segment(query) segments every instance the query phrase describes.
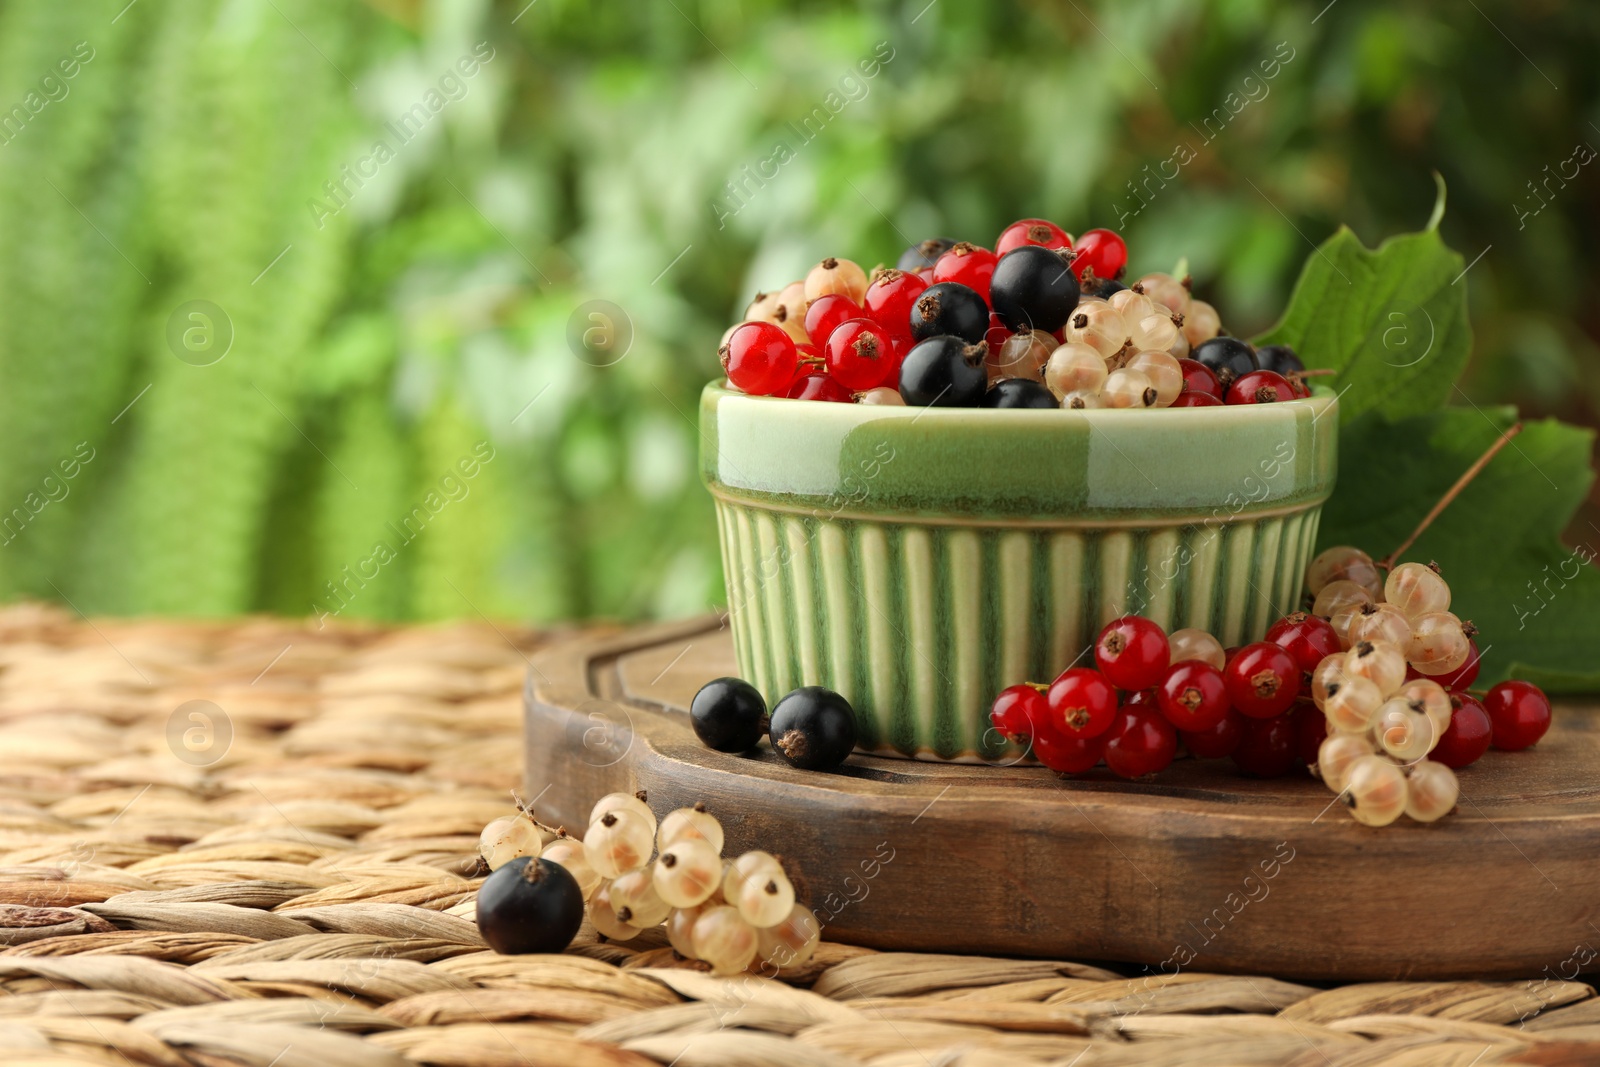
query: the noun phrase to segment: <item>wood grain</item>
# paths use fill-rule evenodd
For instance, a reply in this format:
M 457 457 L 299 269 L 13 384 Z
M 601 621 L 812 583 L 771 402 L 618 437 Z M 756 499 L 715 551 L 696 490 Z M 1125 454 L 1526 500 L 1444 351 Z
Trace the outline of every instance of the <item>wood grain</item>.
M 1035 767 L 999 768 L 856 756 L 836 775 L 795 771 L 772 755 L 734 756 L 707 750 L 693 736 L 684 710 L 701 683 L 735 671 L 731 640 L 715 618 L 579 639 L 552 647 L 534 659 L 527 691 L 527 787 L 542 818 L 578 828 L 595 800 L 610 791 L 646 789 L 658 814 L 701 800 L 724 822 L 730 853 L 758 847 L 781 853 L 825 927 L 825 938 L 888 949 L 1134 961 L 1167 972 L 1250 972 L 1321 981 L 1467 978 L 1561 978 L 1600 944 L 1600 735 L 1593 704 L 1559 706 L 1550 736 L 1528 753 L 1491 753 L 1463 773 L 1460 809 L 1438 824 L 1365 828 L 1330 803 L 1333 794 L 1305 776 L 1265 782 L 1239 776 L 1229 761 L 1183 760 L 1150 781 L 1123 781 L 1102 770 L 1068 780 Z M 1538 987 L 1530 985 L 1529 1012 L 1537 1009 Z

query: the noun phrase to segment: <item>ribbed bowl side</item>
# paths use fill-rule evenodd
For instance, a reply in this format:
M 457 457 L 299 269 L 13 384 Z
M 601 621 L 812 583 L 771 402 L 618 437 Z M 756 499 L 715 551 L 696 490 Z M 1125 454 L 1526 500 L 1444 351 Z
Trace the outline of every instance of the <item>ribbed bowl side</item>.
M 819 684 L 842 693 L 858 711 L 861 749 L 937 759 L 999 758 L 1007 750 L 986 720 L 989 703 L 1000 688 L 1023 681 L 1048 681 L 1070 664 L 1090 662 L 1089 646 L 1105 621 L 1130 612 L 1147 615 L 1169 630 L 1197 626 L 1229 646 L 1258 639 L 1271 623 L 1297 606 L 1320 515 L 1320 506 L 1224 523 L 1148 528 L 1037 528 L 914 524 L 821 518 L 718 500 L 717 508 L 733 637 L 741 671 L 771 702 L 800 685 Z

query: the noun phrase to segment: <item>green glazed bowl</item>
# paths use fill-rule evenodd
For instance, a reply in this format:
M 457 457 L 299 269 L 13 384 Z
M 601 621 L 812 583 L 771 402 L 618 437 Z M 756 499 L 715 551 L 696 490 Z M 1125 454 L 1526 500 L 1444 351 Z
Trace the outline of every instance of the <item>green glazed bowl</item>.
M 1201 627 L 1229 646 L 1259 639 L 1268 625 L 1297 606 L 1320 515 L 1336 475 L 1337 397 L 1323 391 L 1308 400 L 1265 405 L 1138 411 L 1003 410 L 874 406 L 746 396 L 712 383 L 701 397 L 701 474 L 716 502 L 732 632 L 741 673 L 772 702 L 799 685 L 819 684 L 842 693 L 857 710 L 862 751 L 943 760 L 992 760 L 1007 756 L 1007 745 L 987 721 L 988 706 L 999 689 L 1024 681 L 1048 681 L 1072 663 L 1092 663 L 1088 649 L 1104 623 L 1126 612 L 1147 615 L 1167 629 Z

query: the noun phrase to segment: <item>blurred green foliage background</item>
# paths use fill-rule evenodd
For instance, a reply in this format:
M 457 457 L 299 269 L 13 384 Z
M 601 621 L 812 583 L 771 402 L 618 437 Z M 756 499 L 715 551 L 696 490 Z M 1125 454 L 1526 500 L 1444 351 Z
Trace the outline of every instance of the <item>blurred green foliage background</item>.
M 698 613 L 723 600 L 710 503 L 695 479 L 694 399 L 715 368 L 716 340 L 757 289 L 779 288 L 827 253 L 891 263 L 906 243 L 939 234 L 988 242 L 1014 217 L 1050 216 L 1071 231 L 1125 224 L 1134 270 L 1169 269 L 1182 257 L 1233 333 L 1252 334 L 1272 323 L 1310 249 L 1344 221 L 1369 243 L 1426 222 L 1438 169 L 1451 188 L 1444 236 L 1466 256 L 1477 346 L 1464 394 L 1593 426 L 1600 408 L 1597 163 L 1566 179 L 1577 145 L 1600 146 L 1600 6 L 1541 1 L 1268 3 L 1263 0 L 959 2 L 453 0 L 111 0 L 70 4 L 23 0 L 0 9 L 0 306 L 0 596 L 66 598 L 83 612 L 334 613 L 361 618 L 654 616 Z M 579 305 L 598 298 L 623 308 L 633 336 L 625 358 L 605 367 L 578 357 L 568 333 Z M 1173 181 L 1145 183 L 1182 144 L 1196 152 Z M 795 127 L 821 106 L 828 120 L 804 144 Z M 191 320 L 184 305 L 203 299 L 226 319 Z M 783 141 L 793 158 L 761 171 Z

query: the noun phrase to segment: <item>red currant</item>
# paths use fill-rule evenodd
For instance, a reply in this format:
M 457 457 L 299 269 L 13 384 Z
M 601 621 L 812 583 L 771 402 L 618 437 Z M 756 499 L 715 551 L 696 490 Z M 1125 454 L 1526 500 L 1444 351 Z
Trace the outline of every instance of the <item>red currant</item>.
M 1104 758 L 1111 771 L 1125 778 L 1137 778 L 1163 770 L 1172 762 L 1176 749 L 1177 735 L 1172 725 L 1156 711 L 1145 706 L 1129 706 L 1120 711 L 1106 737 Z
M 798 379 L 787 392 L 787 396 L 792 399 L 852 403 L 854 399 L 852 393 L 828 375 L 823 373 L 810 373 Z
M 1198 758 L 1214 759 L 1229 756 L 1237 749 L 1242 738 L 1245 720 L 1238 712 L 1230 709 L 1220 721 L 1209 729 L 1202 731 L 1183 731 L 1181 736 L 1190 754 Z
M 1034 732 L 1033 724 L 1046 716 L 1048 710 L 1043 692 L 1031 685 L 1021 684 L 1006 688 L 997 695 L 991 707 L 990 720 L 994 728 L 1009 742 L 1025 745 L 1032 737 Z
M 989 325 L 984 339 L 989 349 L 990 356 L 995 360 L 999 359 L 1001 349 L 1005 342 L 1013 336 L 1012 331 L 1000 320 L 999 316 L 991 313 L 989 317 Z
M 1185 357 L 1178 360 L 1184 382 L 1183 391 L 1206 394 L 1218 399 L 1222 398 L 1224 391 L 1216 374 L 1211 368 L 1196 360 Z
M 1120 690 L 1138 690 L 1154 688 L 1160 683 L 1170 663 L 1170 647 L 1166 635 L 1156 623 L 1143 617 L 1130 615 L 1115 619 L 1104 627 L 1098 637 L 1095 648 L 1096 663 L 1109 681 Z
M 1264 778 L 1282 777 L 1292 769 L 1295 760 L 1297 745 L 1296 726 L 1291 716 L 1281 715 L 1270 719 L 1244 719 L 1240 743 L 1232 755 L 1237 766 L 1247 773 Z
M 1221 672 L 1208 663 L 1191 660 L 1172 665 L 1156 692 L 1156 699 L 1160 711 L 1173 726 L 1184 731 L 1206 731 L 1227 717 L 1230 706 Z
M 1453 691 L 1467 689 L 1477 678 L 1481 664 L 1480 653 L 1475 640 L 1468 637 L 1469 653 L 1464 663 L 1455 670 L 1444 674 L 1433 676 L 1433 680 L 1446 689 Z M 1408 666 L 1408 676 L 1411 671 Z
M 1159 710 L 1155 689 L 1146 689 L 1124 693 L 1121 703 L 1123 707 L 1144 705 L 1154 710 Z
M 1104 733 L 1110 726 L 1117 710 L 1116 692 L 1104 675 L 1089 668 L 1069 668 L 1050 685 L 1046 698 L 1050 711 L 1050 723 L 1066 737 L 1094 737 Z
M 719 351 L 720 361 L 730 382 L 749 395 L 772 395 L 782 391 L 792 381 L 799 356 L 793 339 L 780 327 L 770 322 L 747 322 L 735 328 Z
M 998 261 L 997 253 L 967 242 L 961 242 L 942 255 L 933 267 L 933 282 L 956 282 L 976 291 L 987 304 L 990 300 L 991 279 Z
M 1494 747 L 1508 751 L 1521 751 L 1535 744 L 1548 730 L 1551 720 L 1551 708 L 1548 698 L 1538 687 L 1524 681 L 1505 681 L 1492 687 L 1482 702 L 1492 722 Z
M 825 349 L 826 369 L 838 383 L 850 390 L 863 391 L 886 384 L 891 373 L 897 369 L 898 361 L 889 333 L 883 326 L 869 319 L 857 318 L 843 323 L 829 336 Z
M 892 336 L 910 338 L 910 312 L 917 299 L 928 286 L 928 281 L 918 275 L 888 268 L 878 273 L 866 292 L 863 303 L 867 315 L 888 329 Z
M 1266 719 L 1279 716 L 1290 707 L 1300 690 L 1302 672 L 1298 661 L 1289 651 L 1274 642 L 1263 641 L 1245 647 L 1228 661 L 1223 672 L 1229 697 L 1235 708 L 1248 717 Z
M 847 297 L 839 294 L 827 294 L 811 302 L 806 313 L 804 323 L 807 335 L 816 346 L 824 346 L 835 329 L 845 321 L 863 316 L 863 309 Z
M 1047 767 L 1060 773 L 1082 773 L 1095 767 L 1103 757 L 1107 739 L 1105 734 L 1093 737 L 1072 737 L 1050 732 L 1042 732 L 1034 739 L 1033 752 L 1036 758 Z
M 1302 672 L 1313 672 L 1326 656 L 1342 651 L 1342 645 L 1331 623 L 1326 619 L 1303 612 L 1295 612 L 1280 620 L 1267 631 L 1265 640 L 1283 647 L 1295 658 Z
M 1290 713 L 1296 732 L 1296 757 L 1307 765 L 1317 762 L 1319 750 L 1328 733 L 1328 727 L 1326 715 L 1313 704 L 1299 701 Z
M 1294 399 L 1294 393 L 1288 381 L 1281 375 L 1272 371 L 1257 370 L 1248 372 L 1235 379 L 1228 389 L 1225 398 L 1228 405 L 1244 405 L 1279 402 Z
M 1099 228 L 1086 231 L 1077 240 L 1073 247 L 1077 254 L 1071 267 L 1081 280 L 1086 270 L 1091 270 L 1096 278 L 1113 280 L 1121 277 L 1127 262 L 1127 248 L 1122 238 L 1113 231 Z
M 1216 406 L 1223 406 L 1223 401 L 1212 395 L 1205 393 L 1186 391 L 1180 393 L 1178 397 L 1168 406 L 1172 408 L 1182 408 Z
M 1451 698 L 1453 709 L 1450 724 L 1428 757 L 1454 769 L 1465 767 L 1479 759 L 1489 748 L 1493 734 L 1493 724 L 1482 703 L 1468 693 L 1452 693 Z
M 1006 227 L 997 240 L 994 251 L 997 257 L 1015 248 L 1025 245 L 1036 245 L 1052 249 L 1070 249 L 1072 245 L 1072 236 L 1053 223 L 1043 219 L 1022 219 Z
M 1299 374 L 1292 373 L 1285 376 L 1289 383 L 1295 399 L 1307 399 L 1311 397 L 1312 392 L 1304 377 Z

